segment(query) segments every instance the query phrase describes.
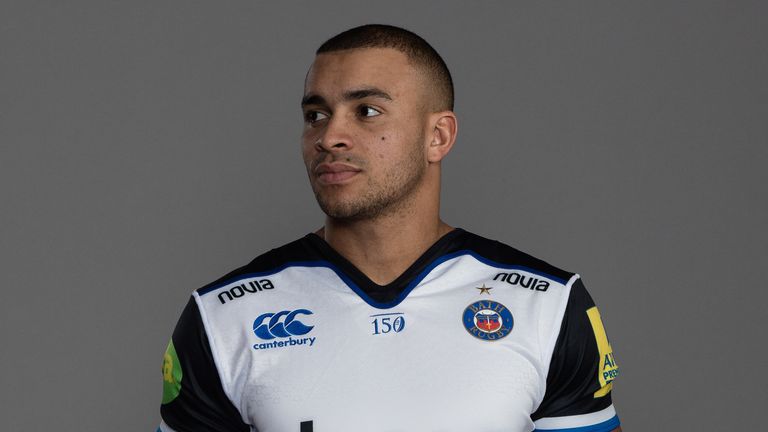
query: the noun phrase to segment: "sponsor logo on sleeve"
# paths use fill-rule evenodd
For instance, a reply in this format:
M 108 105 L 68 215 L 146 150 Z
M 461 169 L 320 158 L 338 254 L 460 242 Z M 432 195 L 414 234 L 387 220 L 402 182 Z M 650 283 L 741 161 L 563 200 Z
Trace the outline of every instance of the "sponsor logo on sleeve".
M 165 352 L 162 370 L 163 378 L 163 389 L 162 404 L 166 404 L 171 402 L 178 397 L 181 389 L 182 372 L 178 357 L 172 339 L 168 345 Z
M 599 352 L 598 379 L 601 388 L 594 393 L 594 397 L 597 398 L 607 395 L 612 389 L 612 381 L 618 376 L 619 370 L 610 345 L 597 307 L 592 307 L 586 311 L 594 333 Z
M 464 311 L 462 317 L 462 321 L 466 330 L 473 336 L 481 340 L 492 341 L 503 338 L 509 334 L 513 328 L 514 322 L 511 312 L 502 304 L 494 301 L 484 300 L 470 304 Z
M 306 337 L 300 338 L 294 336 L 302 336 L 310 333 L 314 326 L 306 324 L 298 319 L 299 316 L 305 316 L 314 315 L 309 309 L 299 309 L 291 311 L 286 310 L 275 313 L 265 313 L 258 316 L 253 323 L 253 332 L 260 339 L 271 342 L 264 342 L 252 345 L 255 350 L 260 350 L 277 348 L 292 347 L 300 345 L 305 345 L 310 347 L 314 345 L 316 337 Z

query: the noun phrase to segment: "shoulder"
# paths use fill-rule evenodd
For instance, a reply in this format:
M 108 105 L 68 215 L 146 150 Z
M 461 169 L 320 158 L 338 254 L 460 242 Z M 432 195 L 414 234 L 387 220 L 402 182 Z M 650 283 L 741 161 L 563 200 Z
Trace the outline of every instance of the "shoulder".
M 564 285 L 574 277 L 575 273 L 564 270 L 547 262 L 499 241 L 486 238 L 470 232 L 464 231 L 461 240 L 462 244 L 457 246 L 469 253 L 479 260 L 495 267 L 511 270 L 510 275 L 502 276 L 507 281 L 516 279 L 511 272 L 518 270 L 542 276 L 551 279 Z
M 611 399 L 612 382 L 618 375 L 618 368 L 598 310 L 579 275 L 562 269 L 501 242 L 489 239 L 470 233 L 465 233 L 462 247 L 480 261 L 485 260 L 500 269 L 494 280 L 534 290 L 540 286 L 542 291 L 558 293 L 555 307 L 539 321 L 539 334 L 545 335 L 544 362 L 546 373 L 546 391 L 537 409 L 531 416 L 539 429 L 560 429 L 564 427 L 588 426 L 591 431 L 614 430 L 619 424 Z M 544 307 L 536 310 L 546 310 L 552 295 L 538 297 Z M 543 278 L 556 281 L 550 285 L 540 285 Z
M 237 282 L 249 279 L 256 279 L 274 274 L 279 272 L 287 267 L 314 262 L 321 261 L 321 256 L 312 248 L 308 239 L 312 234 L 306 236 L 259 255 L 247 264 L 238 268 L 195 290 L 195 294 L 201 296 L 228 286 L 238 287 Z M 246 291 L 250 287 L 246 286 Z

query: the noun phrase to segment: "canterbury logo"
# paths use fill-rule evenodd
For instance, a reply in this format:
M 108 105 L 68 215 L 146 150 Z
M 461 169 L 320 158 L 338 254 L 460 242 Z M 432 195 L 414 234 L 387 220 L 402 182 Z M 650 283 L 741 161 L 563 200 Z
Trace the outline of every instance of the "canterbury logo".
M 276 313 L 266 313 L 259 316 L 253 323 L 253 332 L 261 339 L 268 340 L 280 337 L 281 338 L 304 335 L 313 329 L 314 326 L 308 326 L 304 324 L 296 319 L 297 315 L 312 315 L 313 313 L 306 309 L 298 309 L 294 311 L 283 311 Z

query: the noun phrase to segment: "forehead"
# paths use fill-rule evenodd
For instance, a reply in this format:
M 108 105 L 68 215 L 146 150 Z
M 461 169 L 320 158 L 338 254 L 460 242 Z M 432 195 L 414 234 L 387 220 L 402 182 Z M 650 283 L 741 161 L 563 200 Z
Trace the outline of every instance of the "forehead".
M 418 86 L 421 78 L 418 69 L 411 65 L 406 55 L 394 49 L 386 48 L 362 48 L 324 53 L 317 55 L 307 75 L 304 90 L 305 95 L 310 94 L 316 94 L 328 97 L 332 97 L 351 89 L 373 87 L 388 91 L 393 97 L 414 91 Z

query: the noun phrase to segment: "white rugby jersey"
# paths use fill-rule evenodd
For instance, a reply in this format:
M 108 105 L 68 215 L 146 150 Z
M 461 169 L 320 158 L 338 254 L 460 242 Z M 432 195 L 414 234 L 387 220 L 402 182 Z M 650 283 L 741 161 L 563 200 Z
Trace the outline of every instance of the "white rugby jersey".
M 508 246 L 458 229 L 443 236 L 397 279 L 386 286 L 376 285 L 315 233 L 266 253 L 247 265 L 194 292 L 177 325 L 165 355 L 161 431 L 365 432 L 466 432 L 569 431 L 592 432 L 610 431 L 620 425 L 609 394 L 618 370 L 597 309 L 577 275 L 559 269 Z

